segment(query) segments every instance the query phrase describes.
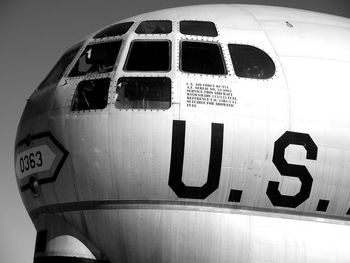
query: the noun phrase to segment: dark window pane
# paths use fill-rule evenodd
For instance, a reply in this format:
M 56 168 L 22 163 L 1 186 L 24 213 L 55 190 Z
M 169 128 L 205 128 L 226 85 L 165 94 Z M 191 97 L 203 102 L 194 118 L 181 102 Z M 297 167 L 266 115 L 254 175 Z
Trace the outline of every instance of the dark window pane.
M 226 74 L 223 58 L 220 46 L 218 44 L 210 43 L 196 42 L 192 42 L 184 41 L 182 42 L 181 57 L 181 67 L 182 71 L 191 73 L 212 74 Z
M 207 36 L 214 37 L 218 36 L 218 34 L 214 23 L 213 22 L 199 21 L 180 21 L 180 31 L 182 34 L 191 35 Z
M 258 79 L 267 79 L 272 77 L 275 73 L 275 65 L 272 59 L 263 51 L 255 47 L 246 45 L 230 44 L 228 46 L 235 72 L 238 77 Z
M 94 39 L 99 38 L 109 37 L 122 35 L 126 33 L 130 28 L 132 26 L 133 22 L 124 22 L 126 23 L 121 23 L 110 26 L 104 29 L 98 33 L 94 36 Z
M 123 77 L 118 80 L 117 91 L 116 108 L 123 109 L 166 109 L 170 108 L 171 104 L 171 79 L 164 77 Z
M 51 71 L 41 84 L 39 85 L 38 89 L 40 90 L 52 84 L 57 84 L 62 77 L 66 69 L 73 60 L 75 56 L 76 56 L 82 45 L 82 43 L 79 43 L 78 45 L 72 48 L 65 53 L 60 60 L 59 60 Z
M 115 42 L 103 43 L 99 44 L 93 45 L 88 45 L 78 60 L 69 74 L 70 77 L 78 76 L 82 76 L 86 74 L 99 74 L 108 72 L 112 71 L 117 57 L 121 46 L 121 41 Z
M 73 98 L 71 110 L 73 111 L 92 110 L 99 109 L 103 109 L 107 106 L 108 98 L 108 94 L 110 79 L 106 78 L 107 79 L 103 79 L 85 80 L 80 82 L 77 87 Z
M 143 21 L 137 28 L 135 32 L 139 34 L 166 34 L 171 33 L 172 29 L 172 25 L 171 21 L 165 20 L 163 21 Z
M 134 41 L 131 46 L 125 68 L 123 68 L 127 71 L 170 71 L 170 61 L 171 43 L 168 41 Z

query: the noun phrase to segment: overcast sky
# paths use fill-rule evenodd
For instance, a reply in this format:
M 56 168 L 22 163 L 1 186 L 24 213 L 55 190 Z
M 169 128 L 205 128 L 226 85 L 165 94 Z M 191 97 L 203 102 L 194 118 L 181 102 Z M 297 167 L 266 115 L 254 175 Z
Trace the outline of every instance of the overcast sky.
M 12 0 L 0 0 L 0 60 L 1 88 L 0 105 L 1 109 L 0 164 L 1 169 L 0 184 L 0 203 L 1 207 L 0 218 L 0 262 L 13 263 L 29 263 L 33 261 L 33 256 L 35 240 L 35 230 L 23 205 L 16 185 L 13 161 L 14 142 L 17 126 L 26 100 L 66 49 L 90 33 L 119 20 L 145 12 L 177 6 L 217 3 L 244 3 L 283 6 L 316 11 L 350 17 L 350 0 L 245 0 L 235 1 L 165 0 L 110 1 L 104 0 L 60 0 L 54 1 L 46 0 L 24 1 Z

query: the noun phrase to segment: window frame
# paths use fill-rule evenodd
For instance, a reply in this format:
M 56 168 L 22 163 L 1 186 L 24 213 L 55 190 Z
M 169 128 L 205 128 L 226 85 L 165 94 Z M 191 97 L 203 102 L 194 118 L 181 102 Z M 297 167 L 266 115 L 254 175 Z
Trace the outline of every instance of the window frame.
M 211 41 L 207 40 L 203 41 L 195 39 L 181 39 L 179 42 L 179 56 L 178 60 L 179 70 L 181 73 L 187 74 L 191 74 L 208 76 L 219 77 L 226 76 L 229 74 L 228 67 L 224 54 L 223 47 L 220 42 L 216 41 Z M 223 62 L 224 72 L 226 73 L 220 74 L 215 74 L 201 73 L 187 72 L 182 69 L 182 43 L 185 42 L 193 42 L 210 44 L 214 44 L 219 47 L 220 55 Z
M 152 38 L 148 39 L 133 39 L 130 43 L 128 47 L 128 52 L 125 58 L 124 63 L 122 70 L 125 72 L 131 73 L 135 73 L 139 72 L 144 73 L 168 73 L 172 71 L 172 41 L 169 39 L 155 39 Z M 152 70 L 145 71 L 133 70 L 127 70 L 126 67 L 129 60 L 132 48 L 132 47 L 135 42 L 168 42 L 169 44 L 169 54 L 168 52 L 169 58 L 169 69 L 167 70 L 156 71 Z M 126 48 L 125 46 L 124 50 L 125 52 L 125 48 Z

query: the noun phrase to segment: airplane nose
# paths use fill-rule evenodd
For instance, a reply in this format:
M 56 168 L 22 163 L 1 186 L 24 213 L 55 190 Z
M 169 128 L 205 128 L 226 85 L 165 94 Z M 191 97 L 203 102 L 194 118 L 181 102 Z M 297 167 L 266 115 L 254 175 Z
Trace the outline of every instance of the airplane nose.
M 32 95 L 27 100 L 21 119 L 20 124 L 34 119 L 41 118 L 45 117 L 53 107 L 54 103 L 54 96 L 53 96 L 55 88 L 54 87 L 48 88 L 50 87 L 40 90 L 36 89 Z

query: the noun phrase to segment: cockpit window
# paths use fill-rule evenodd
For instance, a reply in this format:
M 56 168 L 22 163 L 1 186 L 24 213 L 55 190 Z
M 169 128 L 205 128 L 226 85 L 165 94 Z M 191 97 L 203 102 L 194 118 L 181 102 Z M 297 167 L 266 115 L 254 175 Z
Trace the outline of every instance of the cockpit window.
M 53 69 L 52 69 L 48 75 L 40 85 L 39 84 L 38 90 L 40 90 L 52 84 L 57 84 L 60 79 L 62 78 L 64 73 L 68 66 L 73 60 L 82 46 L 81 42 L 66 52 L 56 64 Z
M 69 74 L 69 78 L 70 77 L 82 76 L 86 74 L 97 74 L 106 73 L 112 71 L 118 54 L 121 46 L 121 41 L 103 43 L 92 45 L 87 46 Z
M 166 77 L 123 77 L 118 80 L 115 105 L 119 109 L 166 109 L 170 108 L 171 104 L 171 80 Z
M 171 33 L 172 29 L 172 25 L 171 21 L 167 20 L 156 20 L 152 21 L 144 21 L 140 23 L 140 24 L 135 31 L 138 34 L 167 34 Z
M 104 29 L 98 33 L 93 37 L 94 39 L 101 38 L 117 36 L 123 35 L 123 34 L 127 33 L 127 32 L 133 24 L 135 22 L 123 22 L 125 23 L 121 23 L 113 25 L 112 25 Z
M 201 21 L 189 21 L 183 20 L 185 21 L 180 21 L 180 31 L 182 34 L 189 35 L 207 36 L 212 37 L 217 37 L 218 35 L 215 25 L 213 22 Z
M 153 41 L 147 40 L 148 41 L 143 41 L 136 40 L 131 44 L 128 56 L 124 70 L 129 71 L 170 71 L 171 51 L 171 42 L 166 40 L 157 40 Z
M 228 46 L 230 54 L 234 68 L 235 74 L 239 77 L 245 78 L 260 79 L 268 79 L 274 76 L 275 72 L 275 65 L 273 61 L 268 54 L 261 50 L 255 47 L 247 45 L 229 44 Z
M 226 74 L 226 70 L 222 53 L 220 45 L 216 43 L 197 42 L 183 41 L 181 44 L 181 70 L 185 72 L 194 73 L 219 75 L 220 74 Z
M 110 81 L 109 77 L 104 79 L 82 80 L 77 86 L 75 93 L 73 97 L 71 108 L 72 111 L 79 111 L 90 110 L 103 109 L 107 106 L 108 98 L 108 93 Z

